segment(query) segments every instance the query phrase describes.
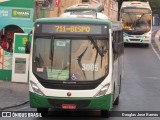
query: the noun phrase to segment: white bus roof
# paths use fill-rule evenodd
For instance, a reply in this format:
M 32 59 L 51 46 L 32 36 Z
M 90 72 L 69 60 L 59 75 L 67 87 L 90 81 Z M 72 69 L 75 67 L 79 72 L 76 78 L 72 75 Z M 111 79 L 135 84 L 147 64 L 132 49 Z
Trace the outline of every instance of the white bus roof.
M 124 3 L 123 1 L 121 8 L 127 7 L 131 7 L 142 8 L 146 8 L 151 9 L 150 4 L 149 6 L 149 2 L 145 2 L 135 1 L 125 1 Z
M 104 14 L 100 12 L 65 12 L 67 13 L 62 13 L 64 14 L 60 15 L 60 17 L 69 18 L 86 18 L 95 19 L 99 19 L 108 20 L 108 17 Z
M 76 4 L 65 9 L 65 12 L 78 11 L 90 11 L 101 12 L 105 9 L 104 8 L 103 4 L 99 3 L 78 3 L 80 4 Z

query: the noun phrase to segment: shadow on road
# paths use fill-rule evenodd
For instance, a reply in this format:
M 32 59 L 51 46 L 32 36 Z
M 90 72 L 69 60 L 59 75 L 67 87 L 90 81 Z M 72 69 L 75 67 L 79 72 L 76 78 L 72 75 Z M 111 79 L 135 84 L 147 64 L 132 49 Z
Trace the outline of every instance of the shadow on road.
M 136 44 L 130 43 L 126 43 L 125 42 L 124 47 L 131 48 L 145 48 L 145 49 L 150 47 L 148 45 L 148 47 L 144 44 Z

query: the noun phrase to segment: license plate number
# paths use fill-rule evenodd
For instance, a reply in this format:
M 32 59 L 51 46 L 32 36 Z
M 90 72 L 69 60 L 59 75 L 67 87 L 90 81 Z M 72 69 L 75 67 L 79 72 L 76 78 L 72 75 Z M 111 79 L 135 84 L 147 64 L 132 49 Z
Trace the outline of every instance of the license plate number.
M 62 104 L 62 109 L 72 109 L 70 110 L 76 109 L 76 105 L 74 104 Z

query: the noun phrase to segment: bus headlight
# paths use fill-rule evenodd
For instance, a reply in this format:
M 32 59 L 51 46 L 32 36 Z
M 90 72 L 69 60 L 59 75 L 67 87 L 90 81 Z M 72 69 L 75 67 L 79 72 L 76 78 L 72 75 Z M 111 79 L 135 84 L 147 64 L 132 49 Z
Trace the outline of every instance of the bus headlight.
M 126 37 L 130 35 L 124 32 L 123 33 L 123 37 Z
M 151 33 L 146 33 L 148 34 L 145 34 L 144 38 L 150 38 L 151 37 Z
M 105 95 L 109 88 L 110 84 L 109 82 L 108 84 L 107 84 L 101 88 L 101 90 L 94 96 L 96 97 L 100 97 L 104 95 Z
M 32 81 L 30 81 L 31 86 L 34 92 L 35 93 L 41 96 L 43 96 L 44 95 L 42 91 L 41 91 L 37 85 L 37 84 Z

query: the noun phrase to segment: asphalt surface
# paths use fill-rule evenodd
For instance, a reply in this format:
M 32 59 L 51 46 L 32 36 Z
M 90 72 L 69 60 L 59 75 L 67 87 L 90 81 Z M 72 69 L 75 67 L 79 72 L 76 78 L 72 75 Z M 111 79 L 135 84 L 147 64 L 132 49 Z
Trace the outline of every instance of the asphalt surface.
M 14 83 L 10 82 L 0 81 L 0 111 L 3 111 L 9 108 L 14 108 L 15 106 L 19 106 L 23 105 L 27 103 L 29 99 L 28 86 L 28 84 L 26 83 Z
M 117 110 L 132 111 L 160 111 L 160 86 L 160 61 L 154 52 L 151 47 L 147 48 L 145 48 L 141 46 L 128 46 L 130 47 L 125 47 L 125 57 L 124 61 L 125 65 L 125 76 L 124 80 L 122 84 L 123 86 L 122 88 L 121 103 L 117 109 Z

